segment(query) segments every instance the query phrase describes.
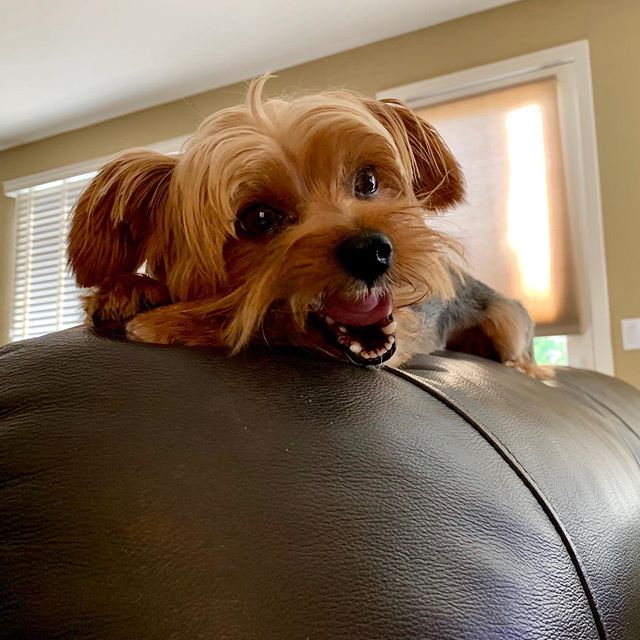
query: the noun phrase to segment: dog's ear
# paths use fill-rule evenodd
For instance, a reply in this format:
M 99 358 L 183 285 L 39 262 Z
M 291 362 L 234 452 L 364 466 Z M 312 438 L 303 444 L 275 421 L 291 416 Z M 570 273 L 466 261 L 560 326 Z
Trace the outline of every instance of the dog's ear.
M 434 210 L 444 210 L 462 201 L 464 197 L 464 183 L 460 167 L 450 150 L 434 128 L 397 100 L 387 99 L 381 101 L 371 100 L 366 101 L 366 105 L 370 112 L 379 120 L 392 136 L 404 160 L 411 168 L 413 176 L 413 188 L 416 196 L 426 208 Z
M 178 158 L 143 149 L 130 151 L 108 163 L 91 182 L 82 194 L 74 207 L 68 240 L 68 254 L 69 264 L 76 277 L 77 282 L 81 287 L 98 286 L 105 278 L 121 273 L 135 273 L 146 260 L 145 252 L 150 235 L 166 205 L 168 188 Z

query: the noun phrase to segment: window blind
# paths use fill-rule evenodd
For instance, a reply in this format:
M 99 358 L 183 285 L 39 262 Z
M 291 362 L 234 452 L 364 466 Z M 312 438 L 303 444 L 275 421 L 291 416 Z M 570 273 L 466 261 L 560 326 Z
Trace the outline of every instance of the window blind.
M 16 194 L 16 242 L 14 288 L 10 335 L 12 341 L 36 337 L 52 331 L 60 330 L 79 324 L 82 320 L 79 298 L 80 293 L 67 267 L 66 243 L 70 213 L 75 202 L 95 173 L 89 173 L 19 190 Z
M 563 159 L 556 80 L 549 78 L 467 97 L 419 109 L 418 113 L 437 128 L 461 164 L 466 180 L 466 202 L 451 213 L 434 221 L 436 225 L 459 239 L 465 248 L 470 271 L 477 277 L 496 289 L 523 302 L 535 319 L 537 335 L 563 335 L 580 333 L 581 327 Z

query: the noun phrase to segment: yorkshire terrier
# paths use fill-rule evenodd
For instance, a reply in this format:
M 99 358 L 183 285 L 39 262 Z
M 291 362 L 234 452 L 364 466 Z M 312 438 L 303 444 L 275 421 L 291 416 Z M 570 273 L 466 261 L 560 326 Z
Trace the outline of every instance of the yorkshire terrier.
M 548 378 L 549 370 L 536 365 L 532 353 L 533 324 L 525 309 L 464 273 L 458 265 L 458 243 L 430 226 L 430 217 L 462 201 L 464 184 L 459 165 L 436 131 L 397 100 L 376 101 L 344 90 L 288 99 L 262 99 L 264 77 L 250 85 L 246 105 L 220 110 L 205 120 L 180 155 L 165 155 L 148 150 L 133 150 L 108 163 L 92 181 L 75 206 L 69 236 L 69 262 L 80 286 L 91 288 L 83 303 L 89 321 L 98 331 L 121 332 L 131 340 L 167 344 L 221 346 L 233 354 L 252 343 L 300 346 L 361 365 L 402 364 L 415 352 L 427 353 L 446 348 L 479 354 L 521 369 L 533 377 Z

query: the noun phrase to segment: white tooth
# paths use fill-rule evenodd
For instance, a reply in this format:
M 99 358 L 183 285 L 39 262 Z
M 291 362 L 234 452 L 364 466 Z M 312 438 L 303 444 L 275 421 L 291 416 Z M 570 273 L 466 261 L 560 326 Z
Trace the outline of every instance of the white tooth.
M 355 354 L 359 354 L 362 352 L 363 348 L 358 342 L 352 342 L 349 348 L 351 352 Z
M 324 316 L 324 319 L 327 324 L 330 325 L 330 326 L 335 324 L 335 320 L 332 318 L 328 316 Z
M 347 333 L 347 328 L 341 325 L 338 327 L 339 332 L 343 333 Z
M 385 349 L 388 351 L 393 345 L 393 343 L 389 341 L 388 340 L 385 344 Z
M 394 334 L 397 328 L 397 323 L 396 321 L 392 321 L 392 322 L 385 326 L 381 327 L 382 332 L 388 335 Z
M 381 348 L 377 350 L 377 355 L 380 356 L 384 355 L 388 350 L 387 348 Z
M 391 345 L 393 345 L 395 341 L 395 337 L 394 335 L 390 335 L 387 340 L 387 343 Z

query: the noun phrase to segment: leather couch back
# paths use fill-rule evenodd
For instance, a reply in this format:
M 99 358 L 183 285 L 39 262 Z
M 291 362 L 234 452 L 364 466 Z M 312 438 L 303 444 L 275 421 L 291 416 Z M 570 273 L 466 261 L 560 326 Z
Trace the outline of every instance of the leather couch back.
M 565 370 L 549 385 L 488 361 L 452 355 L 420 357 L 405 371 L 360 369 L 294 351 L 262 352 L 229 359 L 214 350 L 160 347 L 101 339 L 80 328 L 7 347 L 0 352 L 0 638 L 90 638 L 429 639 L 438 640 L 531 638 L 628 640 L 640 638 L 640 394 L 620 381 L 584 371 Z

